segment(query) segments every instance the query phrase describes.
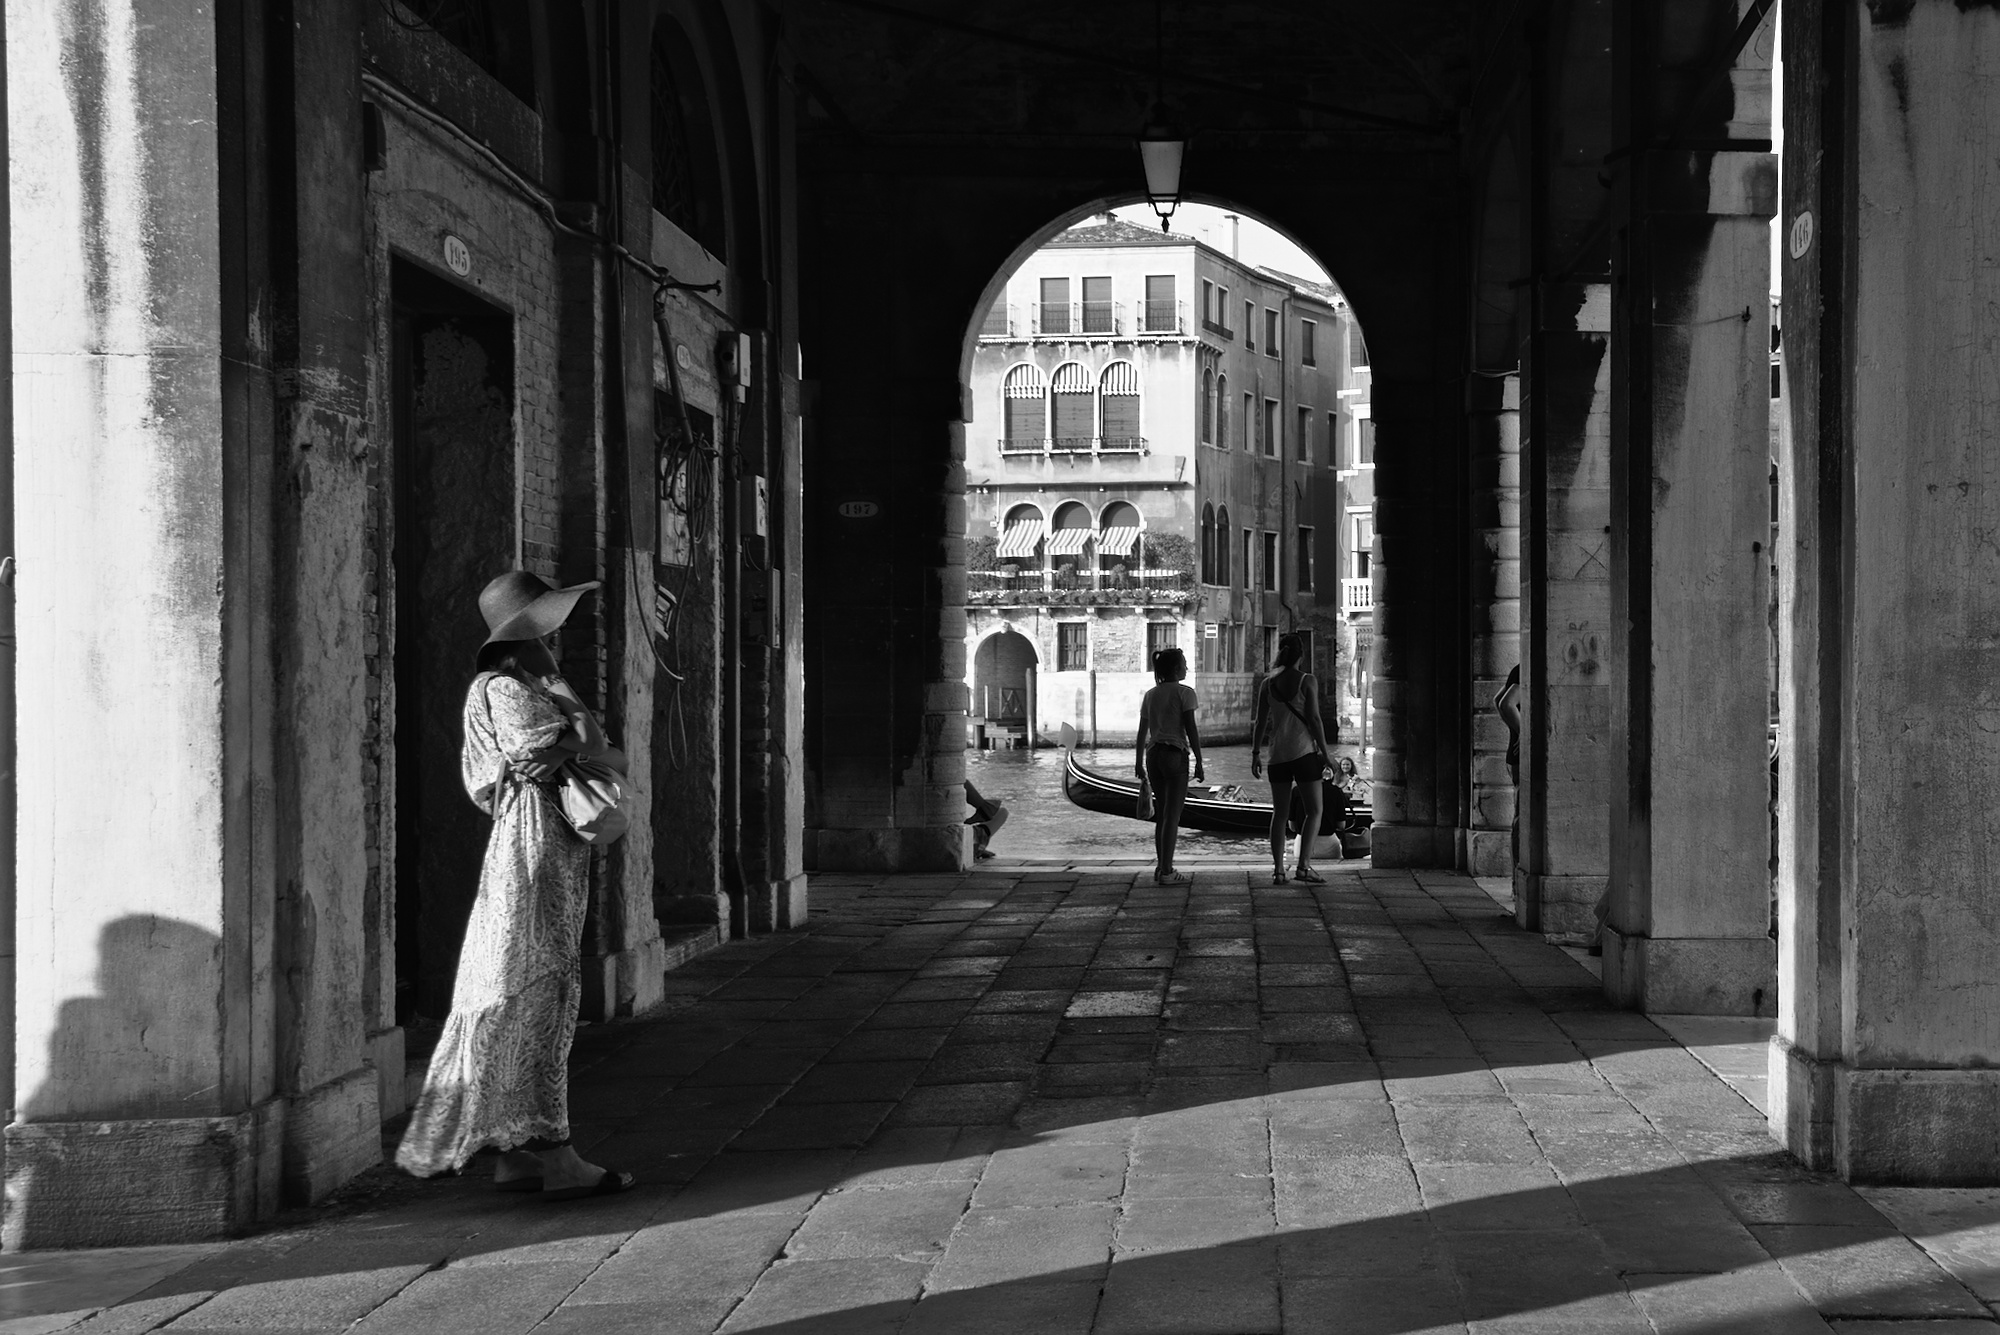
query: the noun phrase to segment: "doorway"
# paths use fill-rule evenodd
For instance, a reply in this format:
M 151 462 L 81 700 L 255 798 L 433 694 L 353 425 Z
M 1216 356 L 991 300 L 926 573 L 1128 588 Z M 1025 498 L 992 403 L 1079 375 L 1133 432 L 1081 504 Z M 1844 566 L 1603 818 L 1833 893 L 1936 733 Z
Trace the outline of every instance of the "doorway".
M 974 652 L 972 706 L 980 746 L 999 748 L 1033 745 L 1035 683 L 1038 655 L 1029 638 L 1010 629 L 987 637 Z
M 476 892 L 489 821 L 468 799 L 460 773 L 463 706 L 485 630 L 476 599 L 487 580 L 517 565 L 513 323 L 510 314 L 412 264 L 392 259 L 392 569 L 394 573 L 396 1021 L 441 1020 L 448 1011 L 460 944 Z

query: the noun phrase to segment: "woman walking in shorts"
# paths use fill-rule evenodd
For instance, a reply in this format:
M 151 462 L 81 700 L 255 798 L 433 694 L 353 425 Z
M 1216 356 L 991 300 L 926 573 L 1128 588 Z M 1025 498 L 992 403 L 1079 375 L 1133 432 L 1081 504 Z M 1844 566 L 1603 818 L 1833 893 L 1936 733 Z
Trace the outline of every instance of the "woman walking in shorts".
M 1137 740 L 1136 773 L 1152 790 L 1156 824 L 1156 884 L 1182 884 L 1192 879 L 1172 867 L 1181 815 L 1189 787 L 1189 762 L 1191 754 L 1194 781 L 1203 781 L 1204 773 L 1194 691 L 1182 683 L 1188 671 L 1184 654 L 1178 647 L 1157 651 L 1152 662 L 1157 684 L 1142 697 Z
M 1295 874 L 1299 881 L 1322 884 L 1324 879 L 1311 867 L 1311 846 L 1320 826 L 1322 807 L 1321 779 L 1326 763 L 1326 745 L 1313 676 L 1298 667 L 1304 651 L 1303 639 L 1294 633 L 1280 637 L 1276 671 L 1260 686 L 1254 716 L 1251 764 L 1253 777 L 1263 774 L 1260 747 L 1269 727 L 1271 764 L 1268 771 L 1274 805 L 1269 836 L 1274 865 L 1273 884 L 1286 884 L 1287 821 L 1294 784 L 1301 795 L 1300 848 Z

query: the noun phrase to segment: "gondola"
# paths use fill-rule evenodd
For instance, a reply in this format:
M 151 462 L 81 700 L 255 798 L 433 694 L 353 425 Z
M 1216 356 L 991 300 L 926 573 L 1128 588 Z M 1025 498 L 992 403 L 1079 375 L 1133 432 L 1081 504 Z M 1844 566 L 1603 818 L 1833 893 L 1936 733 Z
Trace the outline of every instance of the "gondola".
M 1235 799 L 1236 785 L 1191 785 L 1181 818 L 1181 828 L 1249 837 L 1264 837 L 1269 831 L 1272 803 Z M 1139 785 L 1136 777 L 1122 778 L 1106 775 L 1083 766 L 1068 747 L 1064 752 L 1064 791 L 1069 800 L 1079 807 L 1104 814 L 1135 819 Z M 1372 810 L 1367 806 L 1330 802 L 1323 807 L 1320 835 L 1338 835 L 1345 857 L 1357 857 L 1369 854 Z

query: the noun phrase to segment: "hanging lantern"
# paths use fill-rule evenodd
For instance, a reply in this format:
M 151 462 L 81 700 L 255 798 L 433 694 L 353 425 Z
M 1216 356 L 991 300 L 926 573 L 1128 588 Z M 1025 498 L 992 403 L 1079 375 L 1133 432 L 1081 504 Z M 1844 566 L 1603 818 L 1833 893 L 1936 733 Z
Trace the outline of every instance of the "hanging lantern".
M 1137 142 L 1146 179 L 1147 201 L 1160 219 L 1163 232 L 1168 231 L 1170 220 L 1180 203 L 1182 165 L 1187 142 L 1184 132 L 1167 124 L 1156 105 L 1148 124 L 1140 132 Z

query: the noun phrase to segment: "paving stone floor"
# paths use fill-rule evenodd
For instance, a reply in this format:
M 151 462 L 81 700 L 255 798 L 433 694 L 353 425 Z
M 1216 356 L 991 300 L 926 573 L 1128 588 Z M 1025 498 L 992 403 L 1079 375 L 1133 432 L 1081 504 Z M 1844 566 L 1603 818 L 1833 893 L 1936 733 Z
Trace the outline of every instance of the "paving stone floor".
M 484 1159 L 460 1178 L 418 1183 L 381 1169 L 308 1218 L 232 1245 L 19 1258 L 0 1277 L 19 1315 L 0 1331 L 579 1332 L 979 1335 L 1482 1331 L 1674 1332 L 1991 1331 L 2000 1288 L 2000 1192 L 1858 1192 L 1803 1171 L 1769 1140 L 1761 1115 L 1724 1081 L 1729 1034 L 1709 1028 L 1706 1065 L 1647 1018 L 1608 1010 L 1579 962 L 1512 926 L 1475 882 L 1439 872 L 1338 871 L 1322 886 L 1257 884 L 1242 867 L 1201 867 L 1190 887 L 1155 887 L 1129 867 L 815 880 L 809 930 L 728 945 L 672 974 L 666 1015 L 584 1030 L 574 1064 L 574 1118 L 589 1155 L 639 1172 L 646 1185 L 624 1198 L 560 1205 L 491 1192 Z

